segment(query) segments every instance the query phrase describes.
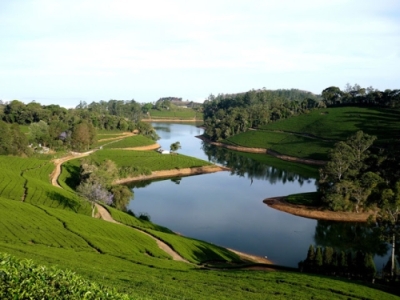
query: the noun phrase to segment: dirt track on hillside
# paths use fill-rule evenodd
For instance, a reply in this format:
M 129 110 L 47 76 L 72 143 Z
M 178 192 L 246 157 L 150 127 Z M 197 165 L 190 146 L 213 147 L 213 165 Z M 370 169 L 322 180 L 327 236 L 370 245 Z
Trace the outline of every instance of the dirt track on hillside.
M 110 148 L 108 149 L 119 150 L 125 150 L 142 151 L 146 151 L 159 149 L 161 147 L 158 143 L 146 146 L 133 147 L 127 148 Z
M 365 212 L 361 213 L 347 212 L 338 212 L 323 210 L 317 207 L 311 207 L 299 205 L 294 205 L 287 202 L 285 200 L 286 197 L 275 197 L 271 198 L 268 198 L 262 201 L 269 206 L 275 209 L 295 215 L 307 218 L 322 220 L 338 221 L 345 222 L 367 222 L 370 215 L 374 215 L 374 212 Z

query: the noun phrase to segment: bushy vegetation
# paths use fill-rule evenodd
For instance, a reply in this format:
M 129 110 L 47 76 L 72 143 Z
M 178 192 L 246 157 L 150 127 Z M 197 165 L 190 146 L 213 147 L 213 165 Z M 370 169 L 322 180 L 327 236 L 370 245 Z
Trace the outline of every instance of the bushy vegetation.
M 196 167 L 211 165 L 211 164 L 205 161 L 184 155 L 162 155 L 155 151 L 135 151 L 113 150 L 109 150 L 105 149 L 94 153 L 91 157 L 94 161 L 99 163 L 108 159 L 114 161 L 119 168 L 129 166 L 134 166 L 138 168 L 145 168 L 154 171 L 185 168 Z
M 32 260 L 20 260 L 7 254 L 0 253 L 0 298 L 3 299 L 93 299 L 132 299 L 127 295 L 119 294 L 114 290 L 104 286 L 89 281 L 75 274 L 74 272 L 61 270 L 54 267 L 50 268 L 45 266 L 35 265 Z

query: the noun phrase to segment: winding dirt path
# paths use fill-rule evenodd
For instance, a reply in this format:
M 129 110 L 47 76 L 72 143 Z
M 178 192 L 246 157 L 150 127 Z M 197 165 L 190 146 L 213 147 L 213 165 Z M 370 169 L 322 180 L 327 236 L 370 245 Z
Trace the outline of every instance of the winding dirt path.
M 119 222 L 115 221 L 107 210 L 102 206 L 96 203 L 95 205 L 100 216 L 100 218 L 108 222 L 109 222 L 122 225 L 128 227 L 141 233 L 153 239 L 157 244 L 159 248 L 171 256 L 173 260 L 178 261 L 180 261 L 191 264 L 190 262 L 185 259 L 172 249 L 172 248 L 162 241 L 158 239 L 146 232 L 139 229 L 128 226 Z
M 135 133 L 131 132 L 124 132 L 122 133 L 117 137 L 110 138 L 106 138 L 98 140 L 98 142 L 110 141 L 117 140 L 132 136 L 136 135 Z
M 161 147 L 158 143 L 146 146 L 133 147 L 127 148 L 111 148 L 109 149 L 116 150 L 127 150 L 142 151 L 155 150 Z
M 312 207 L 300 205 L 294 205 L 287 202 L 285 200 L 286 197 L 274 197 L 263 200 L 264 203 L 273 208 L 290 214 L 312 219 L 323 220 L 337 221 L 346 222 L 367 222 L 368 218 L 372 215 L 374 215 L 374 212 L 364 212 L 360 213 L 348 212 L 338 212 L 323 210 L 317 207 Z
M 96 151 L 97 150 L 93 150 L 83 153 L 72 153 L 71 155 L 58 159 L 53 160 L 56 167 L 51 176 L 51 181 L 52 185 L 57 187 L 62 188 L 58 183 L 58 177 L 60 176 L 62 163 L 73 159 L 87 156 Z M 145 232 L 136 228 L 131 227 L 127 226 L 127 227 L 131 228 L 146 235 L 155 240 L 159 248 L 164 251 L 171 256 L 174 261 L 180 261 L 191 264 L 190 262 L 185 259 L 176 252 L 164 242 Z M 125 225 L 114 220 L 108 211 L 102 206 L 96 203 L 95 205 L 99 214 L 101 219 L 105 220 L 105 221 L 126 226 Z
M 58 183 L 58 179 L 61 173 L 61 165 L 65 162 L 70 160 L 87 156 L 98 150 L 92 150 L 84 153 L 79 153 L 71 152 L 71 154 L 67 156 L 58 159 L 54 159 L 53 162 L 55 165 L 55 169 L 51 174 L 50 176 L 52 185 L 61 188 L 61 187 Z
M 171 256 L 173 260 L 187 263 L 196 266 L 182 257 L 167 244 L 146 232 L 139 229 L 128 226 L 114 220 L 109 212 L 102 206 L 96 203 L 95 204 L 99 217 L 105 221 L 124 226 L 126 226 L 141 233 L 146 235 L 156 241 L 159 248 Z M 227 168 L 216 166 L 205 166 L 207 167 L 191 168 L 176 170 L 170 170 L 154 172 L 157 173 L 145 177 L 151 178 L 168 177 L 172 175 L 191 175 L 229 170 Z M 53 160 L 55 168 L 51 175 L 51 181 L 52 185 L 57 187 L 62 188 L 57 182 L 61 172 L 61 165 L 65 162 L 74 159 L 87 156 L 98 150 L 92 150 L 84 153 L 76 153 L 72 152 L 68 156 Z M 263 263 L 272 264 L 271 261 L 264 258 L 240 252 L 232 249 L 227 249 L 237 254 L 241 259 L 258 263 Z M 135 180 L 143 180 L 143 177 L 139 178 L 128 178 L 114 183 L 120 183 Z M 261 267 L 259 268 L 266 269 Z

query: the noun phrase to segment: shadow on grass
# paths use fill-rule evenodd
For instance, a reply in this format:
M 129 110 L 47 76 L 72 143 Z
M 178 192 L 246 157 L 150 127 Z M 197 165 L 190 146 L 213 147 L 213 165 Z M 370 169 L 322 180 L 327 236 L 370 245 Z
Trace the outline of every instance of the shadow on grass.
M 71 189 L 75 190 L 76 188 L 80 183 L 80 167 L 69 164 L 64 164 L 63 167 L 64 170 L 68 172 L 69 176 L 65 178 L 65 182 Z
M 79 201 L 75 199 L 70 198 L 60 193 L 56 192 L 46 192 L 46 196 L 50 199 L 58 203 L 59 204 L 55 207 L 62 207 L 62 208 L 71 210 L 77 213 L 80 208 L 80 207 L 84 204 Z

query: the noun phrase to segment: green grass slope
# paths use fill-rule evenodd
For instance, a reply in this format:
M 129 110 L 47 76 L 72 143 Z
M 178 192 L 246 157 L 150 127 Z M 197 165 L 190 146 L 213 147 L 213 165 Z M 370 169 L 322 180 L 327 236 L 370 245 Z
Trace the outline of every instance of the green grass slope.
M 314 110 L 309 113 L 262 126 L 260 129 L 271 130 L 278 130 L 309 134 L 328 139 L 343 140 L 357 131 L 361 130 L 369 134 L 378 136 L 378 140 L 387 140 L 395 137 L 399 137 L 400 127 L 400 110 L 379 108 L 353 107 L 337 107 L 333 108 Z
M 377 143 L 387 142 L 392 139 L 400 136 L 400 111 L 392 109 L 357 107 L 337 107 L 333 108 L 314 110 L 309 113 L 261 126 L 258 131 L 250 131 L 228 138 L 224 142 L 228 144 L 249 147 L 263 148 L 275 151 L 286 155 L 303 158 L 322 160 L 327 160 L 329 151 L 337 140 L 344 140 L 359 130 L 378 137 Z
M 51 207 L 65 209 L 89 215 L 90 213 L 90 206 L 88 202 L 78 196 L 74 193 L 52 186 L 50 182 L 50 175 L 54 168 L 54 164 L 47 160 L 43 160 L 32 158 L 11 157 L 7 156 L 0 156 L 0 164 L 3 168 L 0 172 L 0 197 L 31 203 L 37 205 L 45 205 Z
M 331 142 L 327 142 L 316 139 L 280 132 L 261 131 L 249 131 L 231 137 L 225 140 L 224 143 L 239 146 L 259 148 L 263 148 L 279 152 L 279 153 L 291 156 L 310 159 L 323 160 L 327 159 L 328 153 L 335 143 Z
M 111 142 L 102 147 L 105 149 L 120 148 L 129 148 L 136 147 L 147 146 L 155 144 L 156 143 L 152 140 L 144 136 L 140 135 L 135 135 L 137 136 L 128 137 L 116 142 Z
M 113 150 L 104 149 L 96 152 L 91 156 L 97 163 L 109 159 L 115 162 L 118 167 L 131 166 L 135 166 L 139 168 L 147 168 L 154 171 L 164 170 L 205 166 L 211 164 L 205 161 L 195 158 L 180 154 L 174 155 L 162 155 L 155 151 L 135 151 Z
M 167 254 L 159 249 L 153 239 L 127 226 L 110 223 L 68 210 L 52 208 L 44 204 L 35 204 L 7 199 L 0 197 L 0 251 L 14 255 L 19 258 L 29 258 L 40 264 L 72 270 L 85 278 L 129 294 L 134 299 L 266 299 L 308 299 L 312 296 L 322 299 L 395 299 L 396 297 L 364 286 L 360 284 L 290 272 L 266 272 L 241 270 L 221 271 L 202 269 L 186 263 L 173 261 Z M 201 262 L 213 260 L 230 262 L 236 257 L 224 249 L 199 241 L 175 235 L 165 229 L 139 221 L 141 227 L 147 227 L 149 232 L 165 240 L 175 249 L 194 262 Z M 112 214 L 128 224 L 135 225 L 137 218 L 119 212 Z

